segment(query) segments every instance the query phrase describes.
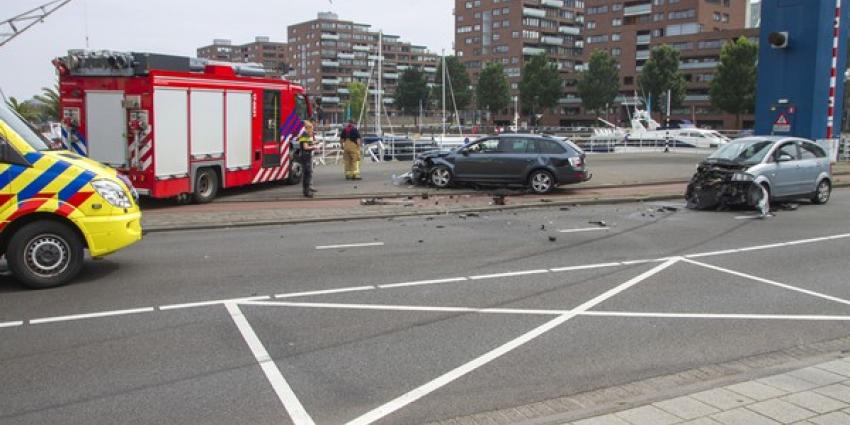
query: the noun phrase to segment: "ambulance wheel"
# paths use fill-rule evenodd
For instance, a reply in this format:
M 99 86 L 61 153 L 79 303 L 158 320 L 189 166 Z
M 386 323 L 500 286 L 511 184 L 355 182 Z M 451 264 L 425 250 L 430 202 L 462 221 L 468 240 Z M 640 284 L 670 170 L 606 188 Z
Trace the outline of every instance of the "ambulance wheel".
M 303 176 L 303 167 L 301 163 L 297 160 L 293 160 L 290 170 L 288 178 L 285 180 L 286 184 L 291 185 L 296 185 L 302 182 Z
M 217 174 L 212 168 L 204 168 L 199 170 L 196 176 L 193 195 L 193 199 L 195 203 L 202 204 L 211 202 L 216 196 L 219 186 L 219 182 Z
M 80 236 L 67 225 L 53 221 L 46 220 L 33 222 L 25 225 L 16 232 L 10 239 L 6 254 L 9 267 L 14 275 L 24 286 L 34 289 L 43 289 L 63 285 L 75 277 L 82 268 L 84 258 L 83 243 Z

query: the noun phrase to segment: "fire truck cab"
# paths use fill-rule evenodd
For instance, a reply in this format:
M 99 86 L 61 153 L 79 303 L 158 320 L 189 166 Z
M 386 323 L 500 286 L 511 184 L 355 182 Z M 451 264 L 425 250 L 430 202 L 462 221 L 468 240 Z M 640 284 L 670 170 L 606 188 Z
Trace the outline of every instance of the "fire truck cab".
M 294 158 L 292 144 L 303 129 L 303 122 L 311 116 L 310 103 L 304 89 L 285 80 L 267 78 L 263 69 L 251 65 L 222 63 L 186 57 L 141 53 L 71 50 L 67 56 L 53 60 L 60 77 L 60 100 L 63 116 L 62 144 L 67 149 L 115 168 L 128 176 L 140 194 L 156 198 L 192 199 L 199 203 L 211 202 L 220 189 L 272 182 L 299 183 L 301 178 L 301 167 Z

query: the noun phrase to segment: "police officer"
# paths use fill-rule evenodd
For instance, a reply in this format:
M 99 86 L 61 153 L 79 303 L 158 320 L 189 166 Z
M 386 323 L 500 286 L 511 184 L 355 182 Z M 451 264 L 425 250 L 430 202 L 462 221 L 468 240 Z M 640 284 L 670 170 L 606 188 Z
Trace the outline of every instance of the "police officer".
M 360 172 L 361 152 L 362 143 L 360 134 L 355 125 L 353 120 L 349 120 L 342 132 L 340 136 L 340 140 L 342 144 L 345 176 L 347 180 L 361 180 Z
M 300 149 L 299 163 L 301 163 L 303 171 L 303 178 L 302 182 L 303 190 L 304 197 L 313 198 L 313 193 L 317 191 L 312 188 L 313 166 L 313 153 L 316 148 L 314 140 L 314 127 L 311 121 L 304 121 L 304 130 L 298 138 Z

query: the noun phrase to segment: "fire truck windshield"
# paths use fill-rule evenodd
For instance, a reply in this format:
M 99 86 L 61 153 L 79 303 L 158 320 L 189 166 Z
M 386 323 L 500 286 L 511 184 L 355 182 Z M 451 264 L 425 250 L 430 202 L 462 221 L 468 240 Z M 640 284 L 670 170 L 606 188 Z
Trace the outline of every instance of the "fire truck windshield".
M 4 122 L 22 138 L 27 143 L 33 148 L 39 151 L 51 150 L 49 141 L 34 128 L 31 124 L 10 108 L 4 102 L 0 102 L 0 121 Z

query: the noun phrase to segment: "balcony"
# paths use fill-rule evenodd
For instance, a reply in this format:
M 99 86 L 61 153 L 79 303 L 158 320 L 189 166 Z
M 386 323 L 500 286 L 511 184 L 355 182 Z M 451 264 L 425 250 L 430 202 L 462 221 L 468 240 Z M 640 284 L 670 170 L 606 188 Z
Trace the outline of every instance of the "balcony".
M 650 51 L 648 50 L 645 50 L 641 51 L 636 51 L 636 55 L 635 56 L 636 60 L 645 60 L 649 59 L 650 55 Z
M 542 48 L 530 47 L 523 47 L 523 55 L 532 56 L 542 54 L 546 52 L 546 49 Z
M 355 51 L 366 52 L 373 50 L 373 48 L 372 46 L 360 45 L 355 45 L 351 48 Z
M 398 65 L 397 68 L 398 71 L 404 71 L 411 68 L 407 65 Z
M 580 104 L 582 101 L 582 99 L 578 97 L 566 97 L 558 99 L 558 104 L 567 105 L 571 105 Z
M 321 35 L 321 39 L 324 40 L 339 40 L 339 38 L 340 38 L 338 34 L 326 33 L 322 33 Z
M 384 60 L 384 56 L 380 55 L 369 55 L 367 59 L 371 61 Z
M 320 82 L 324 85 L 338 85 L 341 83 L 341 79 L 337 78 L 323 78 Z
M 564 1 L 562 0 L 541 0 L 540 3 L 541 5 L 546 7 L 563 8 L 564 6 Z
M 710 96 L 708 95 L 686 95 L 684 100 L 687 102 L 706 102 L 710 101 Z
M 564 44 L 564 39 L 560 37 L 544 36 L 542 36 L 540 41 L 541 43 L 549 45 L 557 45 L 559 46 Z
M 396 101 L 392 98 L 384 98 L 383 101 L 384 104 L 392 104 Z
M 342 88 L 342 87 L 337 89 L 337 92 L 341 94 L 349 94 L 350 92 L 351 91 L 347 88 Z
M 337 61 L 326 60 L 322 60 L 320 64 L 324 67 L 333 67 L 335 68 L 340 66 L 340 63 Z
M 545 18 L 546 16 L 546 11 L 541 9 L 531 8 L 526 8 L 523 8 L 523 16 L 526 17 Z
M 328 97 L 323 97 L 325 96 L 321 97 L 322 104 L 339 104 L 340 102 L 340 97 L 336 96 Z
M 582 40 L 577 40 L 579 41 L 575 41 L 574 46 L 577 48 L 584 48 L 584 41 Z
M 629 6 L 623 8 L 623 16 L 633 16 L 646 15 L 651 13 L 652 9 L 652 4 L 648 2 L 646 3 L 637 5 Z
M 337 56 L 338 59 L 345 59 L 352 60 L 356 57 L 355 56 L 353 53 L 338 53 Z
M 423 71 L 427 73 L 436 73 L 436 67 L 423 67 Z
M 580 33 L 580 28 L 576 27 L 566 26 L 562 26 L 559 28 L 559 32 L 563 34 L 572 35 L 579 35 Z
M 378 91 L 373 89 L 372 89 L 368 91 L 368 94 L 373 95 L 378 94 Z M 382 95 L 384 94 L 384 90 L 380 90 L 380 94 Z
M 399 79 L 399 74 L 397 73 L 384 73 L 383 76 L 386 79 L 390 79 L 395 80 Z
M 686 62 L 680 63 L 679 69 L 683 70 L 702 69 L 711 68 L 715 68 L 719 65 L 717 61 L 710 61 L 706 62 Z
M 361 71 L 354 71 L 352 75 L 355 77 L 362 78 L 368 78 L 370 77 L 370 73 L 369 72 Z
M 647 45 L 651 43 L 651 35 L 638 35 L 636 39 L 636 44 L 641 45 Z

